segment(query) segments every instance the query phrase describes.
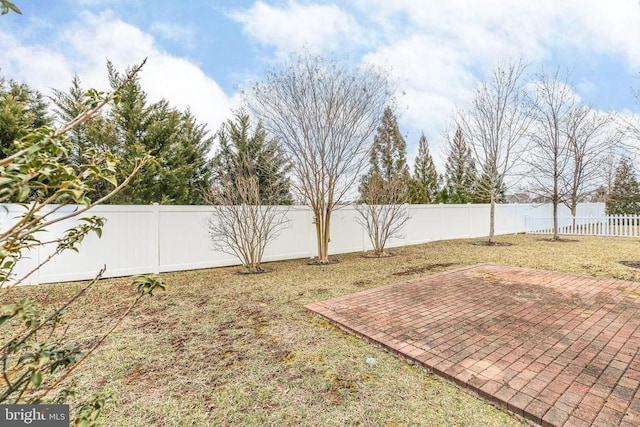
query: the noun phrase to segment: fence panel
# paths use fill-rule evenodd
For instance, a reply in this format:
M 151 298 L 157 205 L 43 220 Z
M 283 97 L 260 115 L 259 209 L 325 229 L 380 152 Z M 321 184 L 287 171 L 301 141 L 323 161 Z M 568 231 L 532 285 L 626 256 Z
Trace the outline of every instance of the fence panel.
M 205 225 L 212 214 L 209 206 L 97 206 L 88 213 L 107 218 L 102 238 L 92 235 L 87 237 L 80 247 L 80 253 L 70 252 L 56 257 L 48 264 L 29 278 L 28 283 L 44 283 L 91 279 L 103 265 L 107 265 L 105 278 L 146 273 L 176 271 L 238 264 L 238 260 L 230 255 L 212 251 Z M 388 248 L 424 243 L 437 240 L 487 236 L 489 229 L 489 205 L 409 205 L 410 216 L 400 236 L 388 241 Z M 310 257 L 316 254 L 315 226 L 312 212 L 307 207 L 285 207 L 290 223 L 267 248 L 264 261 Z M 548 224 L 548 217 L 551 211 L 549 205 L 496 205 L 496 235 L 523 232 L 542 232 Z M 330 254 L 370 250 L 372 246 L 365 231 L 356 220 L 357 213 L 353 207 L 348 206 L 335 211 L 332 216 Z M 16 272 L 24 275 L 52 252 L 52 246 L 30 251 L 18 264 Z M 574 232 L 590 229 L 592 233 L 609 234 L 616 224 L 609 222 L 583 222 L 577 222 Z M 24 209 L 17 205 L 2 205 L 6 209 L 0 216 L 0 230 L 6 230 Z M 602 204 L 586 204 L 578 206 L 578 212 L 585 217 L 591 214 L 596 216 L 605 210 Z M 630 236 L 638 236 L 637 219 L 620 218 L 619 222 L 627 221 L 629 225 L 618 229 Z M 75 224 L 75 219 L 53 225 L 47 234 L 53 238 Z M 67 212 L 75 207 L 68 206 L 61 210 Z
M 628 237 L 640 237 L 640 216 L 636 215 L 597 215 L 593 216 L 558 217 L 558 232 L 562 235 L 593 236 Z M 544 234 L 548 235 L 553 234 L 553 217 L 526 217 L 526 232 L 530 234 Z

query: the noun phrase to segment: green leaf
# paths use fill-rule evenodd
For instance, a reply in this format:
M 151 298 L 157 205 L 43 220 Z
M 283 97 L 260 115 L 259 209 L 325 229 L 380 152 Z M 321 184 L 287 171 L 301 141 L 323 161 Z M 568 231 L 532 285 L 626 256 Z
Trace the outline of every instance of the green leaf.
M 14 316 L 8 315 L 4 315 L 0 316 L 0 325 L 1 325 L 9 319 L 13 317 Z
M 18 196 L 18 199 L 21 201 L 26 200 L 30 192 L 30 187 L 27 185 L 24 186 L 23 185 Z
M 42 382 L 42 373 L 39 371 L 34 371 L 31 376 L 31 383 L 34 384 L 37 388 Z

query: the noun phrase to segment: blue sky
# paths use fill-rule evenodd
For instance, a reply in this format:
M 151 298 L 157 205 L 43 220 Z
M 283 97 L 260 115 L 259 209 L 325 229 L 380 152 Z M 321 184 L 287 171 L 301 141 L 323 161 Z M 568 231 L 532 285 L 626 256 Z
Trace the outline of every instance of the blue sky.
M 455 108 L 464 108 L 470 101 L 475 84 L 501 61 L 523 58 L 532 74 L 544 67 L 569 70 L 577 95 L 597 109 L 635 116 L 640 110 L 630 88 L 640 88 L 637 76 L 640 71 L 640 4 L 635 0 L 446 0 L 354 0 L 350 1 L 262 0 L 175 1 L 113 0 L 14 0 L 24 14 L 0 17 L 0 75 L 26 82 L 47 94 L 51 88 L 66 89 L 75 72 L 87 86 L 106 88 L 106 58 L 111 59 L 121 69 L 149 56 L 141 81 L 152 100 L 165 98 L 178 107 L 188 107 L 214 132 L 239 102 L 238 89 L 263 76 L 264 70 L 288 57 L 290 52 L 305 46 L 319 52 L 348 57 L 351 61 L 373 63 L 387 68 L 398 85 L 398 113 L 402 132 L 406 135 L 410 160 L 414 156 L 421 131 L 425 131 L 440 172 L 444 163 L 441 154 L 446 129 Z

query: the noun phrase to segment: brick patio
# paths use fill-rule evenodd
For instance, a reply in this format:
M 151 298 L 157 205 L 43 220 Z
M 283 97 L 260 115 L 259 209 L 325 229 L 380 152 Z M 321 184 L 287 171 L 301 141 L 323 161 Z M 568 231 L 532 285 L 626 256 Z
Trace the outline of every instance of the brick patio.
M 640 426 L 640 359 L 638 352 L 640 341 L 640 283 L 609 279 L 598 279 L 548 271 L 483 264 L 458 269 L 308 305 L 306 308 L 400 356 L 422 365 L 428 370 L 474 392 L 498 405 L 539 424 L 553 426 Z

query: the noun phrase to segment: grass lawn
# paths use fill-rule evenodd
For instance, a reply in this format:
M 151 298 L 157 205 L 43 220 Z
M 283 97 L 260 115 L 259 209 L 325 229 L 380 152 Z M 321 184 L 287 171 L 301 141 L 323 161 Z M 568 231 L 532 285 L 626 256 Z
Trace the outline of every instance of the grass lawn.
M 235 274 L 237 267 L 164 274 L 170 288 L 147 299 L 79 370 L 76 376 L 82 390 L 87 393 L 103 389 L 113 391 L 119 404 L 110 406 L 102 423 L 111 426 L 279 426 L 404 426 L 408 425 L 449 426 L 500 426 L 521 425 L 518 420 L 467 392 L 404 362 L 304 311 L 304 304 L 438 272 L 444 269 L 486 262 L 640 281 L 640 270 L 619 265 L 620 260 L 640 261 L 640 242 L 636 239 L 579 237 L 575 242 L 553 243 L 540 240 L 542 236 L 499 236 L 498 241 L 513 243 L 508 247 L 471 246 L 470 240 L 445 241 L 393 250 L 395 257 L 380 259 L 363 258 L 360 253 L 336 256 L 340 263 L 324 267 L 306 265 L 304 260 L 270 263 L 273 273 L 251 276 Z M 72 333 L 88 341 L 95 339 L 125 307 L 132 294 L 130 279 L 111 279 L 100 282 L 81 305 L 68 310 Z M 52 303 L 63 300 L 80 287 L 78 283 L 19 288 L 11 296 L 25 295 Z M 367 364 L 367 358 L 376 358 L 376 364 Z M 432 265 L 452 264 L 448 267 Z

